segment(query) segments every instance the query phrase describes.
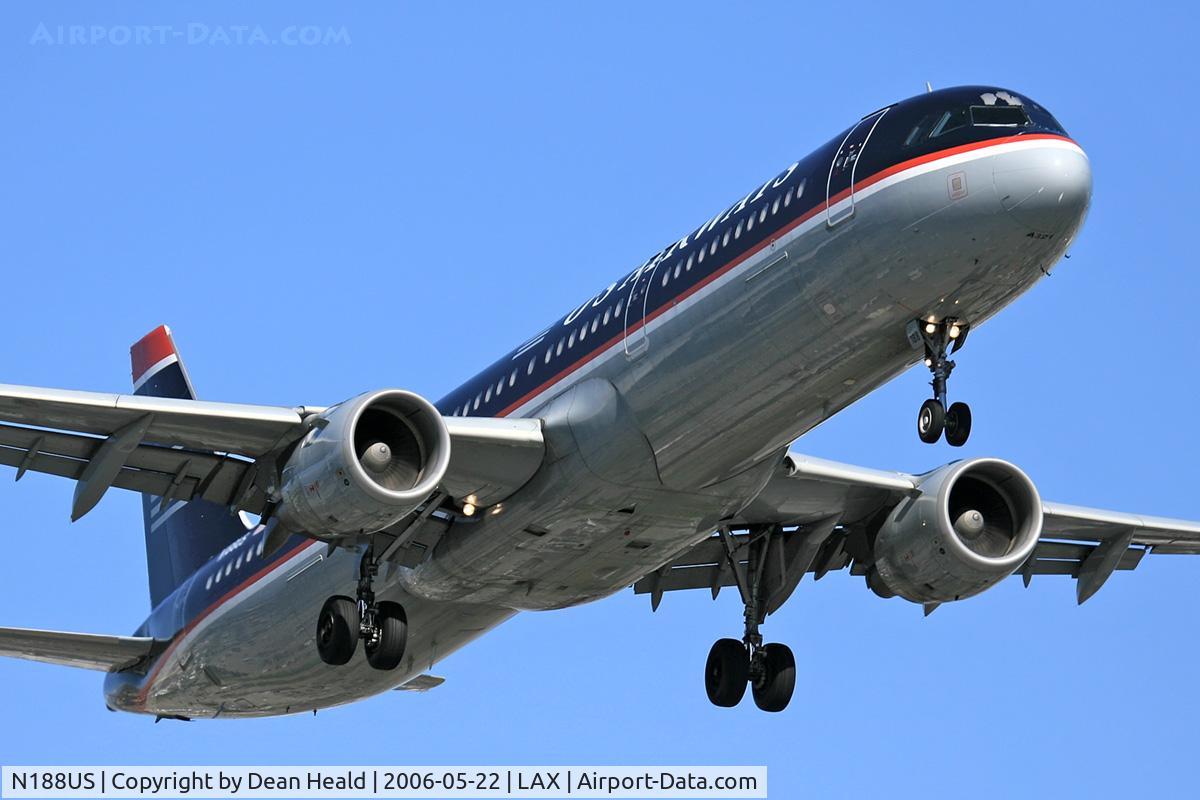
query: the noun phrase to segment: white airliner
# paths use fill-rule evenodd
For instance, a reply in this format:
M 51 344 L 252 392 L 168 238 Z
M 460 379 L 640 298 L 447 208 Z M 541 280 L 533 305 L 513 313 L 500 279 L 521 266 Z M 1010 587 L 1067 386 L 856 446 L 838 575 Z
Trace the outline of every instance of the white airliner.
M 666 591 L 736 587 L 745 605 L 744 635 L 715 643 L 703 674 L 709 700 L 735 706 L 749 687 L 759 708 L 780 712 L 793 694 L 796 664 L 786 645 L 764 642 L 759 626 L 786 601 L 803 576 L 848 568 L 877 593 L 933 607 L 980 593 L 1012 575 L 1073 575 L 1082 603 L 1118 569 L 1131 570 L 1149 553 L 1200 553 L 1200 524 L 1044 502 L 1021 469 L 1000 459 L 972 457 L 916 476 L 813 459 L 789 448 L 807 431 L 914 364 L 930 369 L 933 391 L 917 413 L 918 436 L 962 446 L 973 425 L 969 406 L 947 398 L 953 355 L 975 329 L 1046 275 L 1077 235 L 1091 199 L 1087 156 L 1046 109 L 1019 93 L 981 86 L 932 92 L 874 111 L 603 289 L 435 404 L 403 390 L 371 391 L 331 407 L 272 407 L 199 401 L 166 327 L 134 344 L 131 396 L 0 385 L 0 463 L 75 479 L 72 519 L 85 515 L 111 486 L 142 493 L 152 613 L 131 637 L 0 628 L 0 654 L 107 671 L 105 698 L 109 708 L 174 718 L 267 716 L 321 709 L 396 688 L 427 690 L 442 681 L 428 673 L 439 660 L 523 610 L 566 608 L 633 587 L 657 605 Z

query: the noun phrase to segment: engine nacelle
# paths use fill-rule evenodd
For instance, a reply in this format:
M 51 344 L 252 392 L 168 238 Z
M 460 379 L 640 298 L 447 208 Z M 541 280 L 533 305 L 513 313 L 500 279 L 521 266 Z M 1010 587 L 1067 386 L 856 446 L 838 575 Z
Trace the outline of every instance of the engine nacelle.
M 282 471 L 282 497 L 277 513 L 281 523 L 289 529 L 324 538 L 333 538 L 381 530 L 395 523 L 427 499 L 442 481 L 450 459 L 450 436 L 441 415 L 431 403 L 416 394 L 401 390 L 384 390 L 360 395 L 324 411 L 318 424 L 299 443 Z
M 1030 556 L 1042 531 L 1043 515 L 1041 499 L 1033 483 L 1020 469 L 1002 460 L 981 457 L 950 464 L 923 477 L 918 496 L 903 501 L 893 509 L 877 533 L 874 545 L 875 569 L 881 582 L 897 595 L 916 603 L 947 602 L 978 594 L 1015 572 Z

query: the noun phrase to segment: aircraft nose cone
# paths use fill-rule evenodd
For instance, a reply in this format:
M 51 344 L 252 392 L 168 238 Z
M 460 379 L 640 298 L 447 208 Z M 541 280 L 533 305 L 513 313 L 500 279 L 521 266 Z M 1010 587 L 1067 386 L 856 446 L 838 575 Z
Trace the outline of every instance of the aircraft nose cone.
M 1091 198 L 1092 178 L 1088 159 L 1079 148 L 1054 145 L 1021 149 L 997 156 L 993 165 L 994 186 L 1001 204 L 1012 218 L 1034 235 L 1072 236 L 1086 213 Z

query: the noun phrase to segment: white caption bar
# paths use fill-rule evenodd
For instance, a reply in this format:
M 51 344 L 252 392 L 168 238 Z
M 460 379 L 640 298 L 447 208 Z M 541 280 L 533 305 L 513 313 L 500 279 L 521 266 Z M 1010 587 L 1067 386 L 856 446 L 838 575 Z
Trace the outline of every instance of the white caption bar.
M 180 798 L 184 800 L 250 798 L 508 798 L 767 798 L 767 768 L 763 766 L 579 766 L 513 767 L 459 766 L 356 767 L 232 766 L 176 767 L 128 766 L 83 767 L 3 766 L 3 798 Z

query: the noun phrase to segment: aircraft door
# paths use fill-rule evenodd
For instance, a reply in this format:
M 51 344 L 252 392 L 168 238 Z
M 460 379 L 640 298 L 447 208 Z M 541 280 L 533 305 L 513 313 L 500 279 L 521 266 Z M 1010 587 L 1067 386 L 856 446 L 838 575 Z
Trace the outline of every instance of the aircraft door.
M 652 267 L 645 267 L 632 283 L 624 310 L 624 348 L 627 358 L 632 360 L 645 353 L 649 345 L 649 340 L 646 328 L 646 315 L 648 295 L 653 277 L 657 270 L 658 262 Z
M 827 226 L 832 227 L 852 217 L 855 212 L 854 186 L 857 163 L 870 137 L 879 121 L 888 110 L 886 108 L 861 119 L 847 135 L 841 144 L 832 161 L 827 182 Z M 848 199 L 847 204 L 835 213 L 832 206 L 844 199 Z M 850 192 L 848 198 L 838 196 L 846 191 Z

